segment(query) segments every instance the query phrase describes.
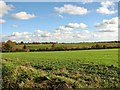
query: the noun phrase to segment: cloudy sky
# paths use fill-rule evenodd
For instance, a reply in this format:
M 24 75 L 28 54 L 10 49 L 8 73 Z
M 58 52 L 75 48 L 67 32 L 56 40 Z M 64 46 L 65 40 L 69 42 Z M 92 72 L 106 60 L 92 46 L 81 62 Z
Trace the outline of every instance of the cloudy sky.
M 65 42 L 79 42 L 98 41 L 108 41 L 117 40 L 118 38 L 118 3 L 116 2 L 104 1 L 106 2 L 88 2 L 90 3 L 84 2 L 86 3 L 80 2 L 33 2 L 8 2 L 0 1 L 0 24 L 2 27 L 2 41 L 11 40 L 18 42 L 22 41 L 27 42 L 44 42 L 48 41 L 48 42 L 52 41 Z

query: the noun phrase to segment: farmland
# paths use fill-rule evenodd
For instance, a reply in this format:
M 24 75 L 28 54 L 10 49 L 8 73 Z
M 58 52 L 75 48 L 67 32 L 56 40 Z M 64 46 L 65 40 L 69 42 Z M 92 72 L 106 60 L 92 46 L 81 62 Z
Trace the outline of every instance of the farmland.
M 77 47 L 78 48 L 88 47 L 92 47 L 92 46 L 97 44 L 101 46 L 106 45 L 107 47 L 111 47 L 112 46 L 113 47 L 118 46 L 118 43 L 112 42 L 96 42 L 90 43 L 92 42 L 85 42 L 87 43 L 84 42 L 82 43 L 59 43 L 57 44 L 56 42 L 55 47 L 60 47 L 58 48 L 62 47 L 71 48 Z M 49 44 L 40 43 L 42 44 L 24 44 L 30 49 L 42 49 L 51 48 L 52 45 L 54 45 L 49 43 Z M 18 48 L 22 48 L 23 46 L 23 44 L 18 44 L 17 46 Z
M 64 51 L 36 52 L 20 52 L 6 53 L 2 53 L 2 57 L 3 63 L 2 61 L 3 69 L 3 84 L 4 88 L 10 88 L 8 87 L 15 88 L 42 88 L 59 90 L 67 88 L 74 88 L 72 89 L 79 88 L 117 88 L 119 83 L 118 74 L 119 73 L 120 73 L 118 65 L 118 49 L 103 49 L 97 50 L 89 50 L 69 51 Z

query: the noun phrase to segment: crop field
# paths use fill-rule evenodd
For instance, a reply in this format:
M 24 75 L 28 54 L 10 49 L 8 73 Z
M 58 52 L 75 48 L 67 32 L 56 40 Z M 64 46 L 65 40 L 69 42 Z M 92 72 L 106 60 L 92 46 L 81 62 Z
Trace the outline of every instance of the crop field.
M 96 50 L 98 49 L 94 50 L 87 50 L 67 51 L 59 51 L 39 52 L 26 52 L 6 53 L 2 53 L 2 60 L 3 60 L 2 64 L 3 68 L 2 67 L 3 77 L 3 84 L 4 88 L 42 88 L 58 90 L 63 90 L 66 88 L 74 88 L 72 89 L 81 88 L 118 88 L 119 81 L 118 74 L 120 73 L 118 65 L 118 49 L 104 49 Z

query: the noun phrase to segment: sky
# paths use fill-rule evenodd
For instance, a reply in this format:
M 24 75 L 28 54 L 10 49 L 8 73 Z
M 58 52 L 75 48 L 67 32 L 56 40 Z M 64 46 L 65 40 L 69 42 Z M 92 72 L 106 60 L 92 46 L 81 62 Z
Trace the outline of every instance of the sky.
M 11 41 L 22 42 L 20 41 L 29 42 L 55 42 L 53 41 L 62 42 L 88 42 L 105 41 L 109 41 L 118 40 L 118 3 L 116 2 L 105 1 L 101 2 L 90 2 L 86 3 L 80 2 L 8 2 L 0 1 L 0 22 L 2 34 L 2 41 L 13 40 Z

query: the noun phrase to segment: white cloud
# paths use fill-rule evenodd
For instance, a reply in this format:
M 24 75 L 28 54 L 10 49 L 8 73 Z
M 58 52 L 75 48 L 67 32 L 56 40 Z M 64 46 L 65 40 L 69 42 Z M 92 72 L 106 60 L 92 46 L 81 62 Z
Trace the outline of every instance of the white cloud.
M 41 30 L 37 29 L 39 30 L 35 30 L 34 35 L 42 37 L 50 37 L 51 35 L 51 33 L 47 31 L 43 30 L 45 31 Z
M 64 16 L 63 15 L 59 15 L 60 18 L 64 18 Z
M 29 14 L 26 12 L 18 12 L 20 13 L 13 14 L 12 17 L 16 19 L 22 20 L 26 20 L 31 19 L 37 17 L 33 14 Z
M 115 3 L 114 5 L 114 3 L 109 1 L 104 1 L 106 2 L 101 2 L 101 7 L 100 7 L 96 10 L 98 13 L 107 14 L 115 14 L 117 12 L 114 8 Z
M 114 4 L 112 3 L 114 2 L 107 1 L 105 2 L 101 2 L 101 5 L 104 7 L 108 7 Z
M 41 34 L 41 37 L 50 37 L 51 35 L 51 33 L 49 32 L 43 32 L 45 33 Z
M 37 31 L 36 29 L 34 33 L 36 34 L 40 34 L 44 32 L 43 31 L 38 29 Z
M 64 26 L 59 26 L 59 28 L 55 30 L 73 30 L 73 28 Z
M 88 28 L 87 27 L 87 25 L 83 23 L 69 23 L 68 25 L 62 26 L 58 26 L 60 27 L 55 30 L 66 30 L 64 31 L 68 30 L 79 29 L 77 28 L 82 29 Z
M 108 20 L 104 20 L 100 23 L 98 23 L 94 26 L 99 30 L 97 31 L 104 32 L 113 32 L 118 31 L 118 17 L 114 17 L 114 18 Z
M 9 36 L 5 36 L 1 39 L 4 41 L 8 40 L 12 40 L 18 42 L 24 41 L 25 42 L 49 42 L 53 41 L 64 42 L 78 42 L 93 41 L 107 41 L 118 40 L 118 32 L 100 32 L 85 30 L 75 32 L 69 31 L 61 31 L 47 32 L 43 30 L 40 30 L 40 33 L 38 29 L 37 31 L 33 32 L 34 33 L 24 32 L 13 32 L 12 35 Z M 39 32 L 39 33 L 35 33 L 38 32 Z
M 100 29 L 97 31 L 102 32 L 114 32 L 119 29 L 115 28 L 106 28 L 104 29 Z
M 0 24 L 2 24 L 6 22 L 6 20 L 0 19 Z
M 82 42 L 97 41 L 107 41 L 118 40 L 118 32 L 98 32 L 94 31 L 84 30 L 78 32 L 66 31 L 60 31 L 48 32 L 44 32 L 44 30 L 41 31 L 44 33 L 38 33 L 38 34 L 34 32 L 35 33 L 21 32 L 23 33 L 18 32 L 14 32 L 12 35 L 8 36 L 4 36 L 2 39 L 3 41 L 12 40 L 18 42 L 24 41 L 25 42 L 50 42 L 54 41 L 63 42 Z
M 70 23 L 66 26 L 68 27 L 75 28 L 83 28 L 81 29 L 87 28 L 87 25 L 83 23 L 77 24 L 79 23 Z
M 66 13 L 74 15 L 83 15 L 88 13 L 88 10 L 86 8 L 72 5 L 70 4 L 66 4 L 62 7 L 54 7 L 55 11 L 59 12 L 60 13 Z
M 29 35 L 31 33 L 27 32 L 14 32 L 13 31 L 12 36 L 20 36 Z
M 7 15 L 8 11 L 10 11 L 13 7 L 14 6 L 8 5 L 4 2 L 5 1 L 0 0 L 0 17 L 3 17 L 6 13 Z
M 104 14 L 113 14 L 117 11 L 111 10 L 107 9 L 109 8 L 103 7 L 99 7 L 101 8 L 97 9 L 97 12 Z
M 27 32 L 13 32 L 10 36 L 6 36 L 2 39 L 5 41 L 8 40 L 12 40 L 18 42 L 23 41 L 28 42 L 31 38 L 31 33 Z
M 81 1 L 83 4 L 90 3 L 94 2 L 94 0 L 81 0 Z
M 24 41 L 25 42 L 50 42 L 54 41 L 63 42 L 81 42 L 98 41 L 107 41 L 118 40 L 118 17 L 115 17 L 107 20 L 103 20 L 102 22 L 96 24 L 95 26 L 97 30 L 87 30 L 87 25 L 86 25 L 82 23 L 78 24 L 79 23 L 69 23 L 68 25 L 57 27 L 59 28 L 52 31 L 43 30 L 39 30 L 41 29 L 35 30 L 36 31 L 29 33 L 31 32 L 14 32 L 9 36 L 3 36 L 2 40 L 4 41 L 8 40 L 12 40 L 18 42 Z M 78 31 L 79 30 L 74 30 L 73 32 L 73 29 L 77 29 L 78 28 L 82 28 L 82 29 Z
M 16 24 L 12 25 L 13 28 L 18 28 L 18 25 L 14 25 Z

